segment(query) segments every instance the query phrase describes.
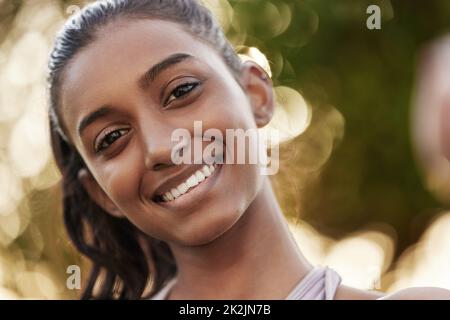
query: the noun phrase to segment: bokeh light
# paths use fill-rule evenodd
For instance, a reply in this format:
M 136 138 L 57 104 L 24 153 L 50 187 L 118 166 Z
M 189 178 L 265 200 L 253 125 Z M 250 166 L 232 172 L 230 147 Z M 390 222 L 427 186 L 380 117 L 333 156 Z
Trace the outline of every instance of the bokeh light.
M 342 276 L 344 284 L 363 289 L 391 292 L 411 286 L 437 286 L 450 289 L 450 213 L 441 207 L 450 203 L 450 166 L 448 160 L 441 156 L 436 140 L 437 115 L 430 110 L 437 107 L 444 94 L 450 92 L 449 47 L 437 45 L 425 57 L 431 57 L 415 74 L 414 69 L 423 46 L 446 30 L 450 30 L 450 5 L 446 1 L 430 0 L 426 11 L 415 1 L 394 2 L 387 0 L 374 0 L 369 3 L 379 5 L 383 13 L 383 32 L 371 32 L 365 26 L 367 2 L 344 1 L 230 0 L 204 0 L 205 5 L 212 10 L 240 57 L 257 62 L 273 80 L 276 108 L 274 117 L 265 130 L 277 130 L 280 134 L 280 172 L 271 179 L 294 236 L 306 258 L 313 264 L 329 265 Z M 45 73 L 46 61 L 56 32 L 69 17 L 68 6 L 81 6 L 85 1 L 33 0 L 0 1 L 0 299 L 74 299 L 81 293 L 65 288 L 67 266 L 74 264 L 85 266 L 86 262 L 73 248 L 64 230 L 62 218 L 60 176 L 51 154 L 48 131 Z

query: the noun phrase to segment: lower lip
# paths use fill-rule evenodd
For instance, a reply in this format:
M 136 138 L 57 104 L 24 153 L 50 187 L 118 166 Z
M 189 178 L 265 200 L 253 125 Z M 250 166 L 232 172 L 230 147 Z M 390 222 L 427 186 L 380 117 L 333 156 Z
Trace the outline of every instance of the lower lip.
M 169 209 L 176 211 L 184 211 L 188 214 L 188 210 L 195 206 L 199 205 L 203 201 L 207 194 L 212 188 L 217 181 L 222 169 L 223 164 L 217 164 L 214 172 L 210 176 L 193 188 L 192 188 L 186 193 L 174 200 L 165 202 L 157 202 L 157 204 Z

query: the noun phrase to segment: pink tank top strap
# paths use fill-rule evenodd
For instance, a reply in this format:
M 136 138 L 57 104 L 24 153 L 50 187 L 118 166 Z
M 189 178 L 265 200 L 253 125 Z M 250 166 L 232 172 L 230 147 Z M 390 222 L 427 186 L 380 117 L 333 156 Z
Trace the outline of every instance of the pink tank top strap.
M 333 300 L 337 289 L 341 282 L 341 278 L 337 272 L 327 266 L 316 266 L 308 272 L 294 288 L 286 298 L 286 300 Z M 166 299 L 170 291 L 176 282 L 176 278 L 172 278 L 160 291 L 150 298 L 152 300 L 162 300 Z
M 341 278 L 337 272 L 327 266 L 316 266 L 302 279 L 286 298 L 286 300 L 333 300 L 336 292 L 341 282 Z

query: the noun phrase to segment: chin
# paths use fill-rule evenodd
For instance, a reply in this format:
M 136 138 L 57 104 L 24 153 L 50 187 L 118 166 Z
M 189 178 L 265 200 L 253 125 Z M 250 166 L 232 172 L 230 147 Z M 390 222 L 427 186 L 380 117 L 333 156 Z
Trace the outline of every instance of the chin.
M 178 229 L 177 239 L 174 241 L 177 243 L 184 246 L 200 246 L 210 244 L 217 240 L 233 227 L 239 220 L 243 213 L 240 210 L 228 211 L 219 210 L 211 208 L 206 215 L 208 215 L 212 218 L 199 221 L 195 219 L 187 224 L 183 225 L 182 230 Z M 221 217 L 213 217 L 214 212 L 221 214 Z

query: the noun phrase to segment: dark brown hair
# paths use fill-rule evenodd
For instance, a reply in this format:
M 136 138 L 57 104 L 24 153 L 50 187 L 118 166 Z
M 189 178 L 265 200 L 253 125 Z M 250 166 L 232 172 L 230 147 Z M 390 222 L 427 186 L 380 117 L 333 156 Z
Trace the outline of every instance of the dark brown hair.
M 226 38 L 221 28 L 214 19 L 210 11 L 196 0 L 109 0 L 96 2 L 87 6 L 69 21 L 65 25 L 57 37 L 49 62 L 49 115 L 51 143 L 54 156 L 62 176 L 64 222 L 70 238 L 78 250 L 92 261 L 93 265 L 90 275 L 82 295 L 81 299 L 137 299 L 152 295 L 161 289 L 166 282 L 176 273 L 176 264 L 168 245 L 163 241 L 148 236 L 127 220 L 116 218 L 107 213 L 90 198 L 78 178 L 78 172 L 83 168 L 87 168 L 82 158 L 68 136 L 60 117 L 59 110 L 60 99 L 59 94 L 65 68 L 80 50 L 95 41 L 101 28 L 120 18 L 133 19 L 162 19 L 175 22 L 184 26 L 188 32 L 205 41 L 218 51 L 235 77 L 240 73 L 241 61 Z

